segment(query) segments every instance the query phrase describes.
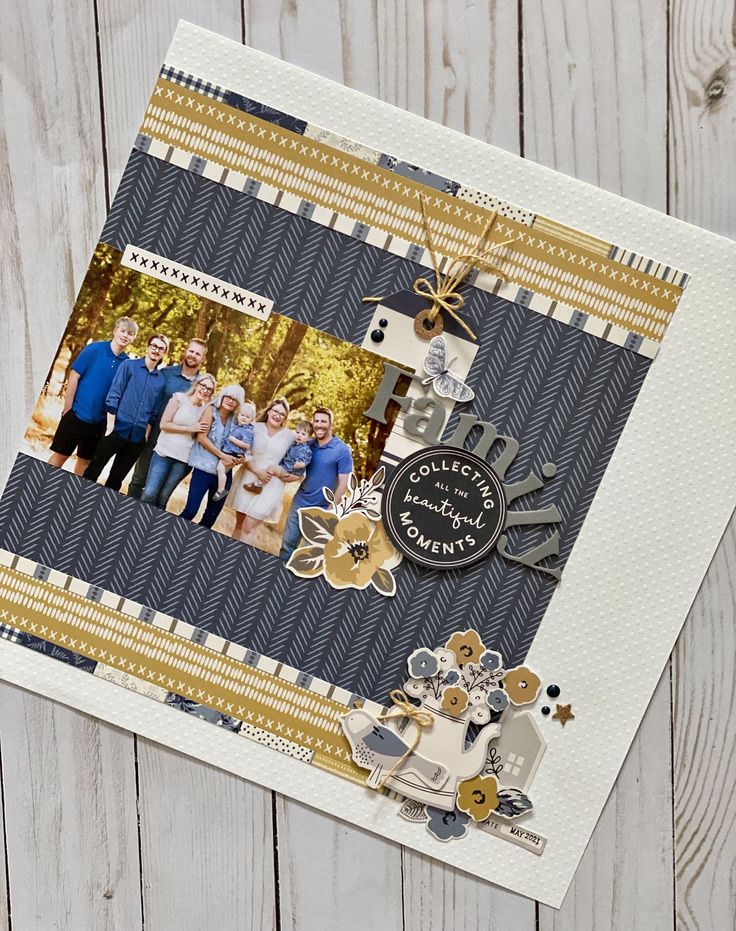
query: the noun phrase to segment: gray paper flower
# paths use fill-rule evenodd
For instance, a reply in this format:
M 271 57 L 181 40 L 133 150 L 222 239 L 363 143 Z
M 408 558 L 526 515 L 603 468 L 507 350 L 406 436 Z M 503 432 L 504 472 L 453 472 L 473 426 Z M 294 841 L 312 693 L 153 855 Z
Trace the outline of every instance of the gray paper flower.
M 458 838 L 464 837 L 467 833 L 470 817 L 456 809 L 452 811 L 445 811 L 427 806 L 427 812 L 429 816 L 427 823 L 427 830 L 438 840 L 445 842 Z
M 508 706 L 509 702 L 508 696 L 503 689 L 498 688 L 489 692 L 486 696 L 486 701 L 490 709 L 494 712 L 501 712 Z
M 409 657 L 407 663 L 410 675 L 414 678 L 432 677 L 436 675 L 439 669 L 439 662 L 434 653 L 425 648 L 420 648 L 412 653 Z
M 505 787 L 498 790 L 498 804 L 495 810 L 496 814 L 508 819 L 512 819 L 520 816 L 533 808 L 532 800 L 518 789 L 511 787 Z
M 488 672 L 493 672 L 500 668 L 502 661 L 502 657 L 497 651 L 487 650 L 481 654 L 479 662 L 483 669 Z

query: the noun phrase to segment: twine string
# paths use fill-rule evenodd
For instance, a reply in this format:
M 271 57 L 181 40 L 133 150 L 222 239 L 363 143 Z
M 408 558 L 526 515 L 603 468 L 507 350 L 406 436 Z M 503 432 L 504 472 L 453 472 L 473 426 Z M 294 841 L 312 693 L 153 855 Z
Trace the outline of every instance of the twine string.
M 377 720 L 389 720 L 401 718 L 408 718 L 416 723 L 417 727 L 415 736 L 411 744 L 380 783 L 379 788 L 383 788 L 387 782 L 400 768 L 408 757 L 416 748 L 421 738 L 423 727 L 431 727 L 434 723 L 434 718 L 432 714 L 422 710 L 412 703 L 401 689 L 395 689 L 389 694 L 394 706 L 381 715 Z
M 434 283 L 425 277 L 418 277 L 413 284 L 414 292 L 432 302 L 427 318 L 428 324 L 433 325 L 438 315 L 444 310 L 473 340 L 477 339 L 476 335 L 459 314 L 465 302 L 458 289 L 476 266 L 488 268 L 487 258 L 496 250 L 511 243 L 514 240 L 508 240 L 483 248 L 484 243 L 493 228 L 497 214 L 494 210 L 485 224 L 474 249 L 452 257 L 444 274 L 440 269 L 440 263 L 433 239 L 424 195 L 420 195 L 420 201 L 426 247 L 431 256 L 434 273 Z M 383 298 L 370 296 L 363 298 L 364 302 L 380 302 Z

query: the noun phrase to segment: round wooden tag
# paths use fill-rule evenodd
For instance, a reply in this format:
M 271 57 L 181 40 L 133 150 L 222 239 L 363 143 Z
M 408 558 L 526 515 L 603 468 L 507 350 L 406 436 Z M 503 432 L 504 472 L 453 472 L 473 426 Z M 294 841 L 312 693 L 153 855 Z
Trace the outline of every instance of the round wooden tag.
M 444 326 L 442 315 L 439 312 L 432 323 L 429 319 L 431 309 L 426 309 L 419 312 L 414 320 L 414 330 L 417 336 L 428 341 L 443 332 Z

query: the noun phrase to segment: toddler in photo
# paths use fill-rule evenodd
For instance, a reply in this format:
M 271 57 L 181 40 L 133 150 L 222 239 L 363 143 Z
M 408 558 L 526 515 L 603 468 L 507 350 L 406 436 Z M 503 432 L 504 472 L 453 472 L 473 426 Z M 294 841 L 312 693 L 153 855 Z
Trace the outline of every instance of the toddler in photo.
M 250 451 L 252 445 L 254 428 L 253 424 L 256 414 L 255 405 L 250 402 L 245 402 L 240 407 L 237 417 L 237 425 L 228 436 L 223 445 L 222 452 L 228 455 L 241 457 Z M 216 492 L 212 497 L 212 501 L 219 501 L 226 496 L 228 491 L 226 487 L 227 475 L 230 469 L 222 460 L 218 460 L 217 465 L 218 487 Z
M 305 420 L 300 420 L 295 427 L 295 437 L 294 441 L 287 451 L 277 468 L 272 470 L 276 474 L 287 474 L 303 477 L 306 469 L 312 458 L 312 450 L 310 444 L 314 432 L 311 423 Z

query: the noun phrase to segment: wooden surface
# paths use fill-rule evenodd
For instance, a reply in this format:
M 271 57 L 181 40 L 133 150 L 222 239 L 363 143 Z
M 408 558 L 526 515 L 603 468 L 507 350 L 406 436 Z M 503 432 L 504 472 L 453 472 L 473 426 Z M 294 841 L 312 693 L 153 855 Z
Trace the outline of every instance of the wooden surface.
M 0 172 L 1 293 L 0 338 L 8 362 L 0 368 L 5 415 L 0 446 L 3 477 L 65 323 L 177 18 L 185 18 L 467 133 L 724 234 L 736 235 L 734 4 L 725 0 L 399 0 L 169 0 L 3 1 Z M 165 749 L 14 687 L 0 684 L 0 827 L 0 931 L 268 929 L 501 929 L 558 931 L 734 928 L 736 841 L 733 777 L 736 761 L 734 724 L 736 524 L 731 521 L 561 911 L 552 910 L 482 882 Z

